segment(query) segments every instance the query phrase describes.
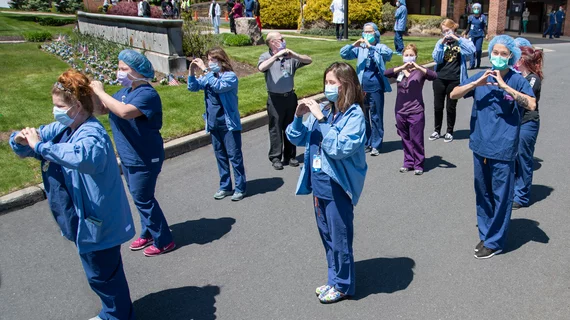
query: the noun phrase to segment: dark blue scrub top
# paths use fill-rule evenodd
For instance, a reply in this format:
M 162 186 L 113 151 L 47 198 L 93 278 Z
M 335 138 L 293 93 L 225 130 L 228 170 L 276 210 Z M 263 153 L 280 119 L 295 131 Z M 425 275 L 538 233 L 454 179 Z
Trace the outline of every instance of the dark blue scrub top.
M 469 21 L 471 24 L 471 26 L 469 31 L 469 35 L 473 38 L 483 37 L 484 35 L 484 30 L 486 26 L 487 20 L 485 16 L 481 14 L 478 18 L 474 15 L 470 15 L 472 16 L 469 16 Z
M 365 68 L 363 73 L 362 82 L 362 90 L 369 93 L 374 92 L 380 90 L 384 91 L 383 86 L 382 76 L 378 67 L 375 62 L 374 57 L 374 50 L 369 50 Z
M 320 146 L 323 139 L 322 133 L 318 122 L 316 119 L 313 125 L 313 129 L 310 134 L 309 163 L 310 168 L 306 168 L 309 172 L 310 178 L 309 180 L 315 197 L 326 200 L 334 200 L 333 195 L 333 189 L 339 188 L 342 190 L 341 186 L 333 180 L 322 169 L 315 173 L 312 168 L 314 155 L 320 154 L 321 158 L 321 163 L 324 156 Z M 339 112 L 335 119 L 332 119 L 332 112 L 329 115 L 328 123 L 331 124 L 338 122 L 342 118 L 343 114 Z
M 224 110 L 219 97 L 218 93 L 214 92 L 210 85 L 206 85 L 205 89 L 204 89 L 206 97 L 206 103 L 207 125 L 209 130 L 227 130 L 227 126 L 225 121 L 225 117 Z
M 468 93 L 465 97 L 474 97 L 474 101 L 472 109 L 470 128 L 471 129 L 469 146 L 472 151 L 482 157 L 503 161 L 514 161 L 518 151 L 519 136 L 520 130 L 521 118 L 524 108 L 516 103 L 514 99 L 503 90 L 495 86 L 488 85 L 478 87 Z M 534 93 L 527 80 L 523 76 L 511 70 L 503 79 L 512 88 L 529 96 L 535 97 Z M 465 83 L 470 83 L 476 80 L 484 74 L 483 70 L 468 79 Z
M 146 166 L 162 162 L 164 158 L 164 153 L 163 140 L 160 133 L 162 125 L 162 106 L 160 97 L 154 88 L 149 84 L 144 84 L 131 91 L 131 87 L 121 89 L 112 97 L 125 104 L 130 104 L 138 108 L 142 115 L 133 119 L 123 119 L 110 112 L 109 118 L 117 150 L 121 159 L 122 164 L 126 166 Z

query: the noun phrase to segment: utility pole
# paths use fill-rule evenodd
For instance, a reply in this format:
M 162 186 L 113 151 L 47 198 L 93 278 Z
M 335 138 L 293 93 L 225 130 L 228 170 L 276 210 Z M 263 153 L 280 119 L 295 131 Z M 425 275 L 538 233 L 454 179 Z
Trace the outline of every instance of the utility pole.
M 348 26 L 349 20 L 348 22 L 349 13 L 348 15 L 349 5 L 349 0 L 343 0 L 344 2 L 344 31 L 344 35 L 343 39 L 346 40 L 348 40 Z

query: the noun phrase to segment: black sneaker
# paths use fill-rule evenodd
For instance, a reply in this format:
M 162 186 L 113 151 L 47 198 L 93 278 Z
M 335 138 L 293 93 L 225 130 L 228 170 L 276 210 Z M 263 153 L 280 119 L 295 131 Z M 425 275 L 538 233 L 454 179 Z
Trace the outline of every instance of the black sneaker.
M 273 161 L 272 165 L 275 170 L 283 170 L 283 165 L 281 161 L 280 160 L 277 160 Z
M 365 153 L 368 153 L 372 151 L 372 147 L 370 146 L 366 146 L 365 149 Z
M 290 165 L 288 166 L 294 167 L 298 167 L 299 165 L 299 161 L 295 159 L 290 159 L 288 164 Z
M 480 251 L 484 246 L 484 241 L 481 240 L 476 246 L 474 250 L 476 252 Z
M 493 256 L 502 252 L 502 250 L 500 249 L 495 250 L 487 248 L 488 247 L 483 246 L 480 250 L 475 253 L 474 257 L 478 259 L 487 259 L 493 257 Z
M 516 210 L 521 208 L 523 207 L 520 203 L 516 202 L 513 202 L 512 206 L 512 210 Z

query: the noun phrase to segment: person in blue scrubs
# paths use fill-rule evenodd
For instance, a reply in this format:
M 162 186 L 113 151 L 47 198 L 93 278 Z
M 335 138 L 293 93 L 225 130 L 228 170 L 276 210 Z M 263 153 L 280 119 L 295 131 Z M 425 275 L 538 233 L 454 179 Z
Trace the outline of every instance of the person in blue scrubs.
M 530 196 L 533 176 L 534 156 L 534 152 L 540 125 L 540 121 L 538 105 L 541 93 L 541 84 L 543 77 L 542 67 L 543 65 L 543 52 L 530 46 L 520 47 L 522 54 L 515 67 L 529 83 L 535 95 L 537 104 L 536 110 L 532 111 L 525 109 L 522 117 L 518 153 L 516 160 L 514 201 L 512 206 L 513 210 L 528 206 L 530 202 Z
M 565 19 L 565 14 L 564 9 L 561 5 L 555 15 L 556 19 L 556 31 L 554 35 L 555 38 L 560 38 L 560 37 L 562 33 L 562 25 Z
M 156 91 L 148 82 L 154 77 L 154 70 L 151 63 L 143 54 L 127 48 L 119 53 L 119 67 L 117 78 L 120 84 L 124 87 L 112 96 L 106 93 L 101 82 L 93 81 L 91 85 L 95 93 L 99 97 L 108 113 L 117 151 L 121 160 L 123 174 L 134 202 L 139 212 L 142 228 L 139 238 L 130 244 L 130 249 L 134 251 L 143 249 L 144 256 L 156 256 L 173 250 L 175 246 L 171 232 L 163 212 L 155 196 L 155 189 L 158 176 L 161 170 L 164 159 L 164 153 L 163 140 L 160 133 L 162 125 L 162 105 L 160 97 Z
M 547 34 L 548 36 L 549 34 L 549 39 L 553 39 L 553 36 L 555 32 L 557 27 L 556 16 L 556 10 L 553 8 L 550 14 L 548 14 L 548 22 L 549 22 L 547 30 L 544 32 L 542 37 L 545 38 Z
M 470 69 L 480 68 L 482 52 L 482 47 L 484 39 L 486 35 L 487 21 L 487 17 L 481 12 L 482 8 L 481 4 L 475 2 L 472 6 L 473 14 L 468 17 L 467 34 L 475 46 L 476 49 L 475 52 L 471 58 Z
M 397 55 L 403 55 L 404 45 L 403 36 L 406 30 L 407 26 L 407 22 L 408 12 L 406 4 L 406 0 L 397 0 L 396 3 L 397 8 L 395 13 L 394 38 L 394 44 L 395 50 Z
M 454 89 L 451 93 L 451 98 L 473 97 L 474 101 L 471 115 L 469 148 L 473 151 L 474 167 L 474 182 L 476 198 L 477 218 L 480 242 L 475 246 L 475 258 L 482 259 L 490 258 L 504 250 L 511 215 L 515 181 L 515 162 L 518 152 L 521 117 L 525 108 L 532 111 L 536 109 L 536 100 L 529 82 L 517 72 L 511 69 L 520 58 L 521 52 L 511 36 L 501 35 L 494 38 L 489 45 L 489 57 L 493 68 L 478 73 L 466 80 L 465 84 Z
M 362 37 L 354 43 L 342 47 L 340 51 L 340 55 L 343 59 L 350 60 L 357 59 L 357 73 L 362 89 L 365 93 L 364 112 L 366 119 L 366 152 L 370 152 L 371 156 L 379 156 L 382 145 L 384 134 L 383 117 L 384 119 L 384 93 L 392 91 L 389 81 L 384 75 L 386 69 L 385 63 L 391 61 L 393 51 L 385 45 L 380 43 L 380 33 L 376 24 L 369 22 L 364 25 Z
M 111 140 L 102 124 L 93 116 L 94 106 L 93 94 L 86 76 L 74 70 L 69 70 L 60 75 L 52 89 L 53 111 L 55 122 L 36 128 L 26 128 L 12 134 L 9 143 L 14 152 L 21 157 L 34 157 L 42 162 L 41 167 L 44 184 L 50 208 L 63 236 L 75 243 L 90 286 L 99 297 L 102 303 L 102 310 L 94 319 L 133 320 L 135 316 L 120 252 L 121 244 L 131 239 L 136 234 L 129 205 L 116 160 Z
M 286 129 L 287 138 L 295 145 L 305 147 L 304 162 L 295 194 L 302 195 L 313 193 L 313 201 L 316 220 L 322 242 L 325 248 L 328 268 L 328 282 L 317 288 L 316 293 L 321 303 L 334 303 L 353 295 L 355 291 L 355 275 L 353 249 L 352 250 L 354 209 L 362 193 L 367 167 L 364 149 L 365 143 L 365 118 L 361 108 L 363 98 L 357 74 L 351 66 L 343 62 L 335 62 L 325 70 L 324 89 L 328 102 L 320 104 L 310 99 L 304 99 L 300 101 L 296 110 L 294 121 Z M 304 114 L 309 114 L 307 120 L 303 123 Z
M 206 109 L 204 117 L 206 122 L 206 132 L 210 133 L 220 176 L 220 188 L 214 195 L 214 199 L 219 200 L 232 195 L 231 201 L 238 201 L 244 199 L 246 192 L 246 180 L 242 149 L 240 114 L 238 108 L 238 79 L 232 68 L 230 59 L 222 48 L 213 48 L 206 53 L 208 60 L 208 68 L 201 59 L 197 58 L 193 60 L 190 66 L 188 80 L 188 90 L 195 92 L 204 89 L 204 98 Z M 236 188 L 233 192 L 230 170 L 230 163 L 232 164 L 236 181 Z M 195 73 L 198 68 L 204 73 L 202 77 L 196 78 Z

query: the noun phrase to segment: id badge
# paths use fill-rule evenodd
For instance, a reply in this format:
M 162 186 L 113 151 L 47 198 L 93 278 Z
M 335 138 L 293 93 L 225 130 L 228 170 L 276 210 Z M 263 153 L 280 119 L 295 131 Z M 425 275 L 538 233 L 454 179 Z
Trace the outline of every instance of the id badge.
M 402 72 L 400 72 L 397 78 L 397 82 L 401 82 L 402 81 L 404 77 L 404 73 Z
M 282 74 L 284 78 L 288 78 L 289 77 L 289 73 L 283 68 L 282 70 Z
M 369 68 L 371 64 L 371 60 L 372 59 L 368 58 L 366 60 L 366 67 Z
M 321 171 L 322 163 L 321 156 L 318 154 L 314 154 L 316 155 L 313 155 L 312 167 L 312 171 L 315 172 L 319 172 Z

